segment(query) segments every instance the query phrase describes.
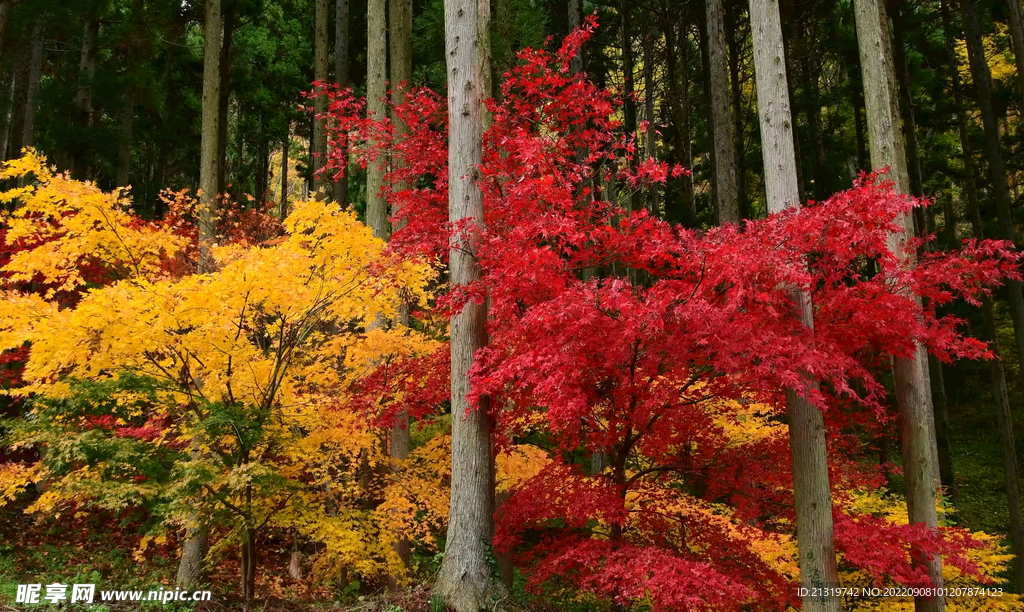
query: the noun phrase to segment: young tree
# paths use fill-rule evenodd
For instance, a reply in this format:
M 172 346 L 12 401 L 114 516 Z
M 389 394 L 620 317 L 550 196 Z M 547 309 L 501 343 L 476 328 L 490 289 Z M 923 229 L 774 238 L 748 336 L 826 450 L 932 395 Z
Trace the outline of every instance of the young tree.
M 905 149 L 902 141 L 890 35 L 884 6 L 877 0 L 855 0 L 854 4 L 872 163 L 877 168 L 886 168 L 897 192 L 907 194 L 910 188 Z M 923 523 L 928 529 L 936 529 L 938 522 L 936 505 L 940 481 L 934 419 L 928 372 L 927 351 L 917 342 L 914 357 L 897 357 L 894 361 L 897 400 L 899 409 L 902 452 L 909 518 L 912 523 Z M 888 249 L 911 265 L 916 255 L 907 245 L 907 238 L 914 235 L 913 220 L 905 215 L 899 221 L 907 231 L 891 234 Z M 935 587 L 943 587 L 942 558 L 919 550 L 914 550 L 915 562 L 926 568 Z M 943 596 L 915 597 L 915 607 L 918 612 L 941 612 L 945 608 Z
M 796 389 L 788 388 L 786 395 L 796 512 L 801 582 L 807 588 L 831 587 L 839 583 L 832 519 L 832 502 L 823 413 Z M 767 206 L 769 213 L 778 213 L 799 205 L 792 121 L 779 8 L 777 0 L 750 0 L 750 20 L 752 25 L 755 73 L 764 162 Z M 803 596 L 804 609 L 819 612 L 839 612 L 841 601 L 838 597 Z M 811 302 L 806 294 L 794 292 L 793 297 L 798 309 L 796 315 L 811 330 L 814 326 Z M 805 383 L 816 385 L 808 376 Z

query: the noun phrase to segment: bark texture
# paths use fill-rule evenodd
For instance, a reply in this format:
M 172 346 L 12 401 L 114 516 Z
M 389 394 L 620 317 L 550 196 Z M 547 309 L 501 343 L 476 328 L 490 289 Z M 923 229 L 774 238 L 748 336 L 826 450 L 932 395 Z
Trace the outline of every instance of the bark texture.
M 327 172 L 320 172 L 326 163 L 327 149 L 327 137 L 325 121 L 318 118 L 327 111 L 328 101 L 326 97 L 320 96 L 315 99 L 314 107 L 315 111 L 313 140 L 314 154 L 312 162 L 314 173 L 314 190 L 316 199 L 326 199 L 332 196 L 333 190 L 332 182 Z M 328 34 L 329 0 L 316 0 L 315 10 L 314 45 L 314 77 L 316 81 L 327 82 L 329 75 L 329 51 Z
M 492 581 L 489 560 L 492 556 L 494 491 L 490 417 L 486 400 L 479 406 L 471 406 L 466 397 L 469 390 L 469 372 L 476 351 L 486 344 L 486 307 L 471 300 L 451 319 L 452 473 L 450 511 L 445 554 L 434 589 L 455 612 L 477 612 L 482 608 L 493 609 L 495 600 L 500 600 L 503 589 L 499 582 Z M 475 230 L 483 221 L 483 199 L 475 166 L 482 162 L 482 91 L 483 46 L 488 44 L 486 33 L 480 31 L 479 0 L 445 0 L 445 30 L 450 121 L 449 136 L 449 218 L 454 223 L 466 223 L 466 230 L 452 238 L 450 257 L 450 282 L 454 287 L 479 280 L 481 272 L 473 254 Z
M 985 135 L 985 151 L 989 164 L 989 170 L 1001 238 L 1021 244 L 1012 218 L 1011 209 L 1012 200 L 1001 148 L 1000 136 L 994 107 L 990 68 L 985 56 L 977 2 L 973 0 L 964 0 L 961 4 L 969 62 L 976 89 Z M 1004 456 L 1014 459 L 1006 461 L 1006 475 L 1009 498 L 1011 524 L 1010 528 L 1013 551 L 1017 559 L 1015 566 L 1015 580 L 1018 590 L 1024 587 L 1024 520 L 1021 515 L 1019 490 L 1012 430 L 1012 419 L 1003 414 L 1000 407 L 1000 426 L 1004 448 Z M 1007 281 L 1011 317 L 1013 321 L 1018 356 L 1024 364 L 1024 295 L 1021 281 Z M 1006 391 L 996 388 L 997 399 Z M 1019 0 L 1011 0 L 1012 5 Z
M 369 0 L 367 7 L 368 46 L 367 51 L 367 113 L 378 120 L 385 118 L 387 110 L 384 100 L 386 93 L 387 38 L 386 7 L 386 0 Z M 375 236 L 386 239 L 390 236 L 390 226 L 387 203 L 381 194 L 387 161 L 386 155 L 381 151 L 375 160 L 371 160 L 367 165 L 367 195 L 366 218 L 367 223 L 374 231 Z
M 100 20 L 94 15 L 90 15 L 85 21 L 83 28 L 83 36 L 79 67 L 78 80 L 75 104 L 75 121 L 79 131 L 72 159 L 72 176 L 80 180 L 84 179 L 87 173 L 88 161 L 88 154 L 86 144 L 86 132 L 93 122 L 92 95 L 97 56 L 96 49 L 96 43 L 99 32 Z M 0 23 L 0 32 L 4 24 Z M 0 47 L 3 43 L 0 38 Z
M 1019 94 L 1024 98 L 1024 11 L 1022 11 L 1021 0 L 1007 0 L 1009 8 L 1009 22 L 1013 49 L 1017 71 L 1017 79 Z
M 198 272 L 203 273 L 211 270 L 213 264 L 210 251 L 211 242 L 215 239 L 216 228 L 215 224 L 217 201 L 219 119 L 220 57 L 223 25 L 220 0 L 206 0 L 206 11 L 204 25 L 204 58 L 200 178 L 200 208 L 198 216 L 199 236 L 199 251 Z M 192 515 L 192 525 L 187 529 L 178 570 L 176 584 L 182 588 L 189 588 L 203 580 L 203 561 L 207 550 L 208 531 L 199 514 Z
M 829 481 L 824 423 L 822 412 L 790 388 L 787 392 L 787 405 L 796 508 L 799 563 L 804 587 L 838 586 L 838 574 L 833 531 L 831 489 Z M 799 205 L 792 117 L 790 106 L 778 0 L 750 0 L 750 17 L 753 40 L 755 73 L 765 172 L 767 205 L 771 214 Z M 805 596 L 802 609 L 809 612 L 840 612 L 840 598 Z M 794 293 L 801 320 L 813 330 L 813 320 L 810 299 L 800 291 Z
M 349 26 L 350 0 L 336 0 L 335 21 L 335 82 L 343 89 L 349 86 L 349 43 L 350 39 Z M 333 191 L 333 200 L 343 207 L 348 207 L 348 178 L 347 167 L 341 177 L 334 182 Z M 347 158 L 347 143 L 342 142 L 338 145 L 346 151 L 345 157 Z
M 740 217 L 734 125 L 731 110 L 731 94 L 729 82 L 729 65 L 725 27 L 725 15 L 724 0 L 706 0 L 707 35 L 706 39 L 709 70 L 710 108 L 713 115 L 712 128 L 714 132 L 712 161 L 715 188 L 714 195 L 716 215 L 719 223 L 739 223 Z
M 393 101 L 396 105 L 403 103 L 405 88 L 412 82 L 412 30 L 413 6 L 411 0 L 389 0 L 389 16 L 390 77 Z M 390 456 L 400 462 L 408 459 L 410 446 L 409 416 L 404 412 L 398 415 L 397 424 L 390 430 Z M 407 568 L 409 564 L 410 552 L 410 542 L 404 533 L 397 533 L 393 549 Z M 395 130 L 400 137 L 409 133 L 409 127 L 395 116 Z M 400 310 L 398 324 L 409 326 L 409 308 L 403 306 Z M 391 577 L 390 586 L 398 587 L 397 577 Z M 395 184 L 394 189 L 399 190 L 404 188 L 404 184 Z M 402 162 L 395 158 L 392 163 L 396 165 Z M 400 217 L 401 211 L 395 209 L 394 214 Z M 398 227 L 403 223 L 399 220 Z
M 902 193 L 910 193 L 906 154 L 902 137 L 896 92 L 893 58 L 885 9 L 877 0 L 855 0 L 854 4 L 872 165 L 876 168 L 890 168 L 887 178 L 894 181 L 896 189 Z M 938 520 L 936 506 L 940 475 L 926 349 L 917 342 L 914 357 L 894 359 L 894 368 L 909 519 L 914 523 L 921 523 L 936 529 Z M 912 220 L 905 214 L 898 222 L 907 229 L 905 233 L 890 235 L 888 248 L 910 263 L 916 255 L 906 251 L 906 239 L 914 233 Z M 919 551 L 912 551 L 915 563 L 923 565 L 936 587 L 943 587 L 942 558 L 930 558 Z M 944 599 L 940 597 L 915 597 L 916 612 L 938 612 L 944 609 Z
M 216 229 L 215 221 L 216 217 L 219 167 L 221 162 L 218 156 L 218 150 L 220 114 L 220 57 L 222 34 L 221 0 L 206 0 L 206 13 L 204 25 L 204 57 L 200 176 L 200 187 L 201 192 L 199 217 L 198 221 L 200 242 L 199 257 L 199 272 L 205 272 L 211 268 L 210 243 L 214 240 Z
M 22 126 L 22 132 L 21 147 L 32 147 L 35 143 L 35 132 L 34 127 L 41 81 L 44 48 L 45 16 L 39 16 L 35 21 L 31 35 L 28 77 L 26 93 L 24 122 Z
M 186 529 L 186 534 L 176 578 L 176 586 L 181 589 L 189 589 L 201 583 L 204 572 L 203 564 L 208 542 L 208 529 L 202 525 L 196 525 Z

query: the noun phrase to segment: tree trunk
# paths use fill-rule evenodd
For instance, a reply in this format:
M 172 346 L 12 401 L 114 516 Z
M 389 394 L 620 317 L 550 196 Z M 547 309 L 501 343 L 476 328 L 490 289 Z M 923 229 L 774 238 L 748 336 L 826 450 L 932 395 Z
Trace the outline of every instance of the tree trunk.
M 692 167 L 692 156 L 689 105 L 689 79 L 684 77 L 681 64 L 684 59 L 685 31 L 676 39 L 674 27 L 670 25 L 665 29 L 666 47 L 666 66 L 670 89 L 669 99 L 675 138 L 675 149 L 676 161 L 689 171 Z M 679 177 L 682 209 L 676 213 L 669 209 L 666 201 L 666 218 L 672 221 L 694 220 L 695 214 L 693 183 L 692 175 L 685 173 Z
M 991 72 L 985 57 L 981 29 L 975 0 L 965 0 L 961 3 L 965 30 L 965 37 L 971 71 L 974 81 L 985 134 L 986 153 L 1000 232 L 1000 238 L 1013 241 L 1020 245 L 1011 212 L 1012 201 L 1000 143 L 1000 135 L 992 98 Z M 1009 304 L 1013 322 L 1018 355 L 1024 365 L 1024 298 L 1021 281 L 1007 281 L 1010 297 Z M 1024 555 L 1024 549 L 1019 553 Z
M 906 157 L 899 126 L 899 115 L 895 92 L 893 61 L 887 20 L 883 6 L 876 0 L 855 0 L 855 13 L 872 164 L 877 168 L 890 167 L 888 178 L 894 181 L 897 191 L 907 193 L 909 189 Z M 902 451 L 909 519 L 913 523 L 922 523 L 934 530 L 937 526 L 936 502 L 940 476 L 926 351 L 918 341 L 914 357 L 894 359 L 897 401 L 899 409 Z M 913 234 L 913 225 L 907 214 L 896 221 L 907 230 L 901 234 L 891 234 L 888 248 L 910 264 L 916 255 L 906 251 L 906 239 Z M 943 587 L 942 557 L 929 557 L 918 550 L 912 550 L 915 563 L 924 567 L 936 587 Z M 915 609 L 919 612 L 938 612 L 944 609 L 944 597 L 915 597 Z
M 1004 461 L 1004 473 L 1011 526 L 1011 539 L 1015 555 L 1024 541 L 1018 472 L 1012 416 L 1005 371 L 1003 364 L 998 338 L 994 307 L 990 296 L 984 296 L 982 303 L 986 340 L 994 356 L 990 363 L 990 370 L 997 410 L 997 422 L 1000 432 L 1002 452 Z M 980 240 L 984 238 L 984 232 L 977 197 L 970 202 L 974 237 Z M 1015 564 L 1014 581 L 1016 589 L 1020 591 L 1024 582 L 1024 563 L 1018 555 Z
M 1021 0 L 1008 0 L 1009 10 L 1009 23 L 1017 73 L 1018 93 L 1024 99 L 1024 11 L 1022 11 Z
M 567 19 L 569 32 L 572 32 L 580 28 L 582 24 L 582 0 L 567 0 Z M 582 47 L 575 57 L 570 62 L 570 69 L 571 73 L 576 74 L 583 71 L 583 51 Z
M 812 197 L 820 201 L 828 198 L 831 194 L 831 189 L 827 175 L 822 129 L 821 108 L 818 59 L 815 55 L 813 35 L 805 23 L 800 31 L 801 49 L 799 60 L 801 65 L 802 81 L 806 88 L 806 95 L 804 107 L 808 129 L 808 147 L 811 159 L 811 181 L 813 185 Z
M 745 125 L 743 107 L 743 97 L 741 80 L 740 53 L 740 40 L 737 32 L 739 8 L 738 5 L 731 13 L 727 25 L 730 77 L 736 158 L 736 167 L 739 215 L 741 219 L 748 219 L 753 216 L 750 207 L 746 178 L 746 153 L 744 133 Z
M 389 0 L 389 13 L 390 79 L 394 104 L 398 105 L 403 103 L 405 89 L 412 84 L 412 46 L 411 35 L 413 16 L 412 0 Z M 409 416 L 404 412 L 399 414 L 397 422 L 390 432 L 390 454 L 393 459 L 403 461 L 408 458 L 410 446 Z M 405 533 L 396 533 L 394 549 L 405 567 L 409 567 L 410 553 L 410 543 Z M 400 137 L 408 135 L 410 131 L 407 125 L 396 116 L 394 120 L 396 133 Z M 409 326 L 409 307 L 403 306 L 400 311 L 398 324 Z M 390 586 L 398 586 L 398 576 L 388 578 Z M 397 191 L 405 188 L 404 184 L 397 183 L 392 187 Z M 396 158 L 391 161 L 396 167 L 405 162 Z M 403 212 L 397 208 L 393 214 L 399 218 Z M 399 219 L 397 227 L 405 224 Z
M 32 30 L 30 59 L 26 95 L 25 110 L 21 147 L 32 147 L 35 143 L 35 132 L 34 125 L 38 102 L 38 95 L 40 90 L 44 47 L 44 30 L 45 22 L 43 16 L 38 16 Z
M 199 273 L 211 272 L 213 265 L 210 248 L 216 233 L 215 225 L 217 202 L 219 115 L 220 57 L 222 26 L 221 0 L 206 0 L 206 12 L 204 20 L 204 56 L 201 147 L 198 226 L 199 230 L 199 251 L 197 269 Z M 199 583 L 203 575 L 203 561 L 207 549 L 208 531 L 198 511 L 190 516 L 192 525 L 187 529 L 177 576 L 177 585 L 182 588 L 189 588 Z
M 207 547 L 208 531 L 205 525 L 196 525 L 187 528 L 176 578 L 176 586 L 180 589 L 192 589 L 201 583 L 204 573 L 203 563 Z
M 470 389 L 469 373 L 476 351 L 486 344 L 486 306 L 470 299 L 451 319 L 451 375 L 452 461 L 450 509 L 445 554 L 433 591 L 457 612 L 477 612 L 482 608 L 491 609 L 504 592 L 501 584 L 491 580 L 490 566 L 494 500 L 493 457 L 489 408 L 485 398 L 478 407 L 470 405 L 466 397 Z M 475 167 L 482 163 L 482 92 L 483 47 L 489 44 L 487 33 L 479 30 L 479 0 L 445 0 L 445 30 L 450 118 L 449 139 L 449 218 L 453 223 L 470 222 L 468 230 L 452 238 L 450 256 L 450 283 L 455 287 L 478 281 L 481 273 L 473 254 L 476 230 L 484 221 L 483 199 Z
M 980 24 L 975 0 L 963 0 L 962 7 L 966 43 L 970 65 L 976 88 L 986 140 L 986 149 L 1001 238 L 1015 241 L 1020 245 L 1011 214 L 1011 197 L 1000 145 L 1000 136 L 992 100 L 991 72 L 985 57 Z M 1011 513 L 1011 530 L 1014 553 L 1017 557 L 1015 579 L 1017 590 L 1024 592 L 1024 523 L 1021 517 L 1015 458 L 1012 472 L 1006 471 L 1007 490 L 1014 498 L 1009 500 Z M 1007 285 L 1011 315 L 1013 322 L 1018 355 L 1024 365 L 1024 298 L 1021 281 L 1008 281 Z M 1004 442 L 1004 456 L 1008 457 L 1006 466 L 1010 467 L 1009 458 L 1015 457 L 1012 433 L 1008 428 L 1012 426 L 1012 419 L 1000 413 L 1000 427 Z M 1003 391 L 997 388 L 997 395 L 1001 396 Z
M 252 610 L 255 599 L 255 580 L 257 564 L 256 531 L 250 527 L 246 527 L 242 536 L 242 541 L 240 547 L 240 584 L 242 597 L 246 610 Z
M 26 111 L 26 98 L 29 73 L 28 49 L 23 46 L 16 52 L 12 74 L 13 81 L 12 90 L 12 103 L 11 116 L 8 126 L 8 135 L 5 145 L 5 159 L 13 159 L 21 157 L 23 129 Z
M 218 119 L 217 152 L 218 163 L 217 176 L 217 194 L 227 193 L 228 154 L 229 126 L 228 118 L 230 99 L 230 84 L 235 22 L 235 15 L 231 0 L 227 0 L 225 9 L 223 13 L 223 36 L 219 52 L 219 72 L 220 82 L 218 94 Z
M 903 37 L 905 30 L 905 18 L 896 2 L 896 13 L 892 15 L 893 31 L 894 66 L 899 93 L 899 106 L 903 121 L 902 125 L 906 147 L 910 193 L 919 198 L 924 195 L 923 184 L 918 143 L 916 132 L 916 123 L 910 77 L 905 48 L 905 42 Z M 925 225 L 919 221 L 919 229 L 923 232 Z M 923 209 L 918 209 L 923 214 Z
M 133 129 L 134 109 L 130 93 L 129 99 L 125 101 L 120 113 L 120 128 L 118 154 L 116 172 L 116 186 L 121 187 L 127 187 L 130 183 L 132 133 Z
M 286 125 L 286 133 L 282 142 L 281 181 L 281 191 L 279 205 L 279 216 L 282 221 L 288 216 L 288 176 L 290 140 L 290 126 Z
M 0 0 L 0 65 L 7 57 L 5 45 L 7 41 L 6 35 L 10 18 L 14 4 L 12 0 Z
M 74 144 L 74 149 L 71 153 L 72 177 L 82 181 L 88 173 L 88 130 L 92 125 L 93 112 L 92 105 L 93 82 L 94 78 L 97 58 L 96 49 L 96 43 L 99 32 L 100 19 L 95 15 L 91 15 L 86 18 L 83 29 L 83 37 L 79 67 L 78 82 L 75 102 L 76 122 L 78 131 Z
M 802 584 L 806 587 L 833 587 L 839 584 L 832 520 L 832 506 L 823 415 L 820 410 L 791 388 L 786 393 L 797 524 L 797 537 Z M 750 0 L 749 7 L 754 50 L 754 61 L 763 155 L 766 197 L 769 212 L 774 213 L 799 205 L 792 117 L 790 105 L 778 0 Z M 835 597 L 814 597 L 809 595 L 802 598 L 805 612 L 839 612 L 841 599 Z M 798 313 L 803 323 L 814 328 L 810 300 L 802 292 L 795 292 Z M 807 384 L 817 384 L 809 379 Z
M 620 0 L 619 6 L 620 26 L 620 39 L 622 55 L 623 87 L 622 95 L 623 99 L 624 127 L 627 138 L 636 138 L 637 128 L 637 111 L 634 97 L 635 93 L 634 71 L 635 65 L 632 44 L 632 29 L 630 15 L 632 8 L 628 0 Z M 636 189 L 629 189 L 629 211 L 637 210 Z M 628 158 L 627 163 L 630 169 L 635 168 L 635 160 Z
M 327 112 L 328 98 L 319 95 L 314 102 L 316 116 L 314 122 L 312 167 L 314 171 L 314 190 L 316 199 L 326 199 L 332 196 L 333 183 L 328 172 L 321 172 L 326 163 L 327 153 L 327 137 L 325 120 L 319 117 Z M 329 77 L 329 49 L 328 26 L 329 0 L 316 0 L 315 9 L 314 48 L 314 80 L 326 83 Z M 369 30 L 371 38 L 377 33 L 373 30 Z
M 643 39 L 643 72 L 645 97 L 644 102 L 644 119 L 647 123 L 644 133 L 644 139 L 643 158 L 648 159 L 657 159 L 657 140 L 658 136 L 657 125 L 657 119 L 655 115 L 655 105 L 657 93 L 657 84 L 654 76 L 655 66 L 653 37 L 648 33 Z M 659 217 L 660 204 L 659 199 L 659 184 L 653 182 L 645 189 L 644 206 L 652 216 Z
M 221 0 L 206 0 L 206 15 L 204 23 L 204 56 L 200 176 L 200 209 L 198 222 L 200 243 L 199 264 L 199 272 L 207 272 L 213 267 L 209 247 L 215 236 L 219 170 L 222 161 L 218 155 L 220 131 L 220 60 L 222 25 Z
M 386 92 L 387 37 L 386 8 L 386 0 L 369 0 L 367 11 L 368 46 L 367 53 L 367 113 L 378 122 L 387 118 L 387 107 L 384 100 Z M 390 236 L 390 226 L 387 203 L 381 194 L 387 162 L 387 157 L 384 151 L 379 151 L 375 160 L 368 161 L 366 170 L 367 190 L 366 222 L 374 231 L 375 236 L 386 239 Z
M 339 87 L 343 89 L 349 87 L 349 44 L 350 40 L 349 27 L 350 0 L 336 0 L 335 23 L 335 80 Z M 334 182 L 333 191 L 333 199 L 343 208 L 348 207 L 348 169 L 346 165 L 340 178 Z M 342 158 L 347 160 L 347 142 L 341 142 L 336 145 L 342 148 L 345 152 Z
M 708 70 L 710 111 L 712 115 L 713 143 L 712 167 L 714 176 L 714 206 L 718 223 L 736 223 L 740 221 L 739 194 L 736 168 L 735 139 L 729 85 L 729 65 L 725 32 L 725 15 L 724 0 L 707 0 L 706 7 Z

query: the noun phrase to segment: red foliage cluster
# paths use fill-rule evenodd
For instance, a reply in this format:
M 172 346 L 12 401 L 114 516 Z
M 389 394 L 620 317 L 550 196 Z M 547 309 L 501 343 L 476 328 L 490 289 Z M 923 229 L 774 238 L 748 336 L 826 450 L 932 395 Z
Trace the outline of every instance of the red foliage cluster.
M 466 300 L 490 298 L 488 347 L 477 353 L 472 397 L 491 396 L 499 446 L 531 434 L 538 413 L 545 419 L 547 437 L 564 457 L 580 450 L 606 464 L 595 473 L 558 461 L 517 491 L 501 512 L 497 546 L 524 545 L 533 564 L 532 585 L 566 579 L 576 588 L 624 602 L 649 598 L 656 610 L 738 609 L 754 596 L 761 605 L 783 610 L 793 596 L 786 577 L 771 569 L 754 548 L 755 535 L 789 530 L 793 518 L 788 443 L 779 436 L 737 446 L 724 429 L 731 407 L 754 401 L 777 407 L 784 388 L 796 388 L 826 412 L 833 454 L 832 477 L 837 488 L 876 486 L 879 473 L 852 461 L 855 439 L 838 433 L 845 424 L 886 418 L 883 387 L 872 374 L 874 366 L 892 356 L 909 356 L 918 340 L 943 359 L 985 357 L 985 345 L 958 332 L 958 320 L 935 310 L 955 297 L 971 300 L 1004 277 L 1016 275 L 1017 254 L 1004 241 L 968 242 L 959 252 L 929 254 L 915 266 L 892 255 L 885 245 L 890 234 L 903 231 L 897 219 L 924 203 L 893 192 L 890 184 L 871 174 L 827 201 L 744 224 L 699 232 L 673 226 L 644 210 L 631 210 L 607 198 L 600 186 L 611 179 L 636 187 L 683 172 L 652 160 L 632 164 L 635 146 L 613 118 L 614 98 L 567 68 L 569 59 L 596 25 L 592 19 L 554 54 L 531 49 L 520 53 L 520 65 L 505 76 L 500 103 L 488 102 L 494 121 L 485 137 L 480 179 L 487 214 L 474 249 L 485 279 L 442 300 L 442 306 L 457 310 Z M 445 101 L 428 91 L 411 91 L 393 113 L 411 128 L 408 136 L 397 137 L 389 120 L 361 116 L 363 105 L 347 92 L 327 88 L 332 143 L 352 140 L 366 162 L 387 146 L 394 160 L 385 191 L 396 223 L 392 249 L 445 257 L 453 234 L 465 230 L 464 222 L 448 223 Z M 959 532 L 893 526 L 869 517 L 848 518 L 837 513 L 836 533 L 847 562 L 877 576 L 913 585 L 921 580 L 905 555 L 911 543 L 970 570 L 961 553 L 973 544 Z M 796 318 L 791 290 L 804 290 L 813 303 L 814 330 Z M 707 512 L 665 512 L 681 497 Z M 725 523 L 702 520 L 725 504 L 732 510 Z M 347 161 L 334 152 L 328 166 L 341 173 Z M 820 388 L 806 384 L 808 374 L 822 383 Z M 430 386 L 437 402 L 439 382 Z

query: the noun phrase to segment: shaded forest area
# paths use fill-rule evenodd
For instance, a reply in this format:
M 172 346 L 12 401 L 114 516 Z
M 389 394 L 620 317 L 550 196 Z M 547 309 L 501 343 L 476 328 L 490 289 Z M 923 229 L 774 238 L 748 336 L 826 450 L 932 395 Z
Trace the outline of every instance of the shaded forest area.
M 1024 594 L 1024 535 L 1019 478 L 1024 389 L 1024 286 L 1019 271 L 1024 92 L 1024 11 L 1019 0 L 607 0 L 0 0 L 0 373 L 0 606 L 29 607 L 24 584 L 96 583 L 98 588 L 212 588 L 215 602 L 194 609 L 498 610 L 916 610 L 1014 610 Z

